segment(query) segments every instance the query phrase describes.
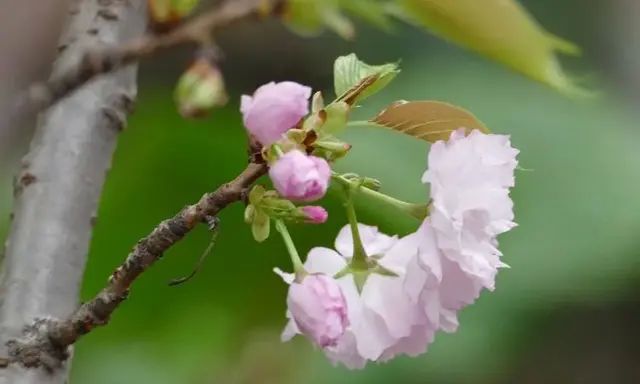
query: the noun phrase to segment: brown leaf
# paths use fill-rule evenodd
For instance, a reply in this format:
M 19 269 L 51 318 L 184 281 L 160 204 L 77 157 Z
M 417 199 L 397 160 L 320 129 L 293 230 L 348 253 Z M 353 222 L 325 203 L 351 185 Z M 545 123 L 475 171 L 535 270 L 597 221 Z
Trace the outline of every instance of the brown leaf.
M 452 132 L 460 128 L 465 128 L 467 135 L 472 129 L 477 129 L 485 133 L 490 133 L 485 125 L 469 112 L 459 107 L 447 103 L 436 101 L 397 101 L 390 105 L 371 120 L 371 122 L 432 143 L 439 140 L 447 140 Z

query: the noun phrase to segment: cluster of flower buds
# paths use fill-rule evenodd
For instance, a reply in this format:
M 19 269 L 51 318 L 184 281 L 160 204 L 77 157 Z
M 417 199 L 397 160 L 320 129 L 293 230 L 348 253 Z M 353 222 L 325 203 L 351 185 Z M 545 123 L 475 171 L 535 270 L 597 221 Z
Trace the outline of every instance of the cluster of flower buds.
M 515 226 L 509 190 L 513 185 L 518 151 L 511 146 L 509 137 L 461 127 L 453 131 L 448 139 L 434 141 L 428 155 L 428 167 L 421 180 L 430 187 L 429 204 L 410 204 L 382 194 L 378 180 L 350 174 L 339 175 L 331 170 L 331 163 L 345 155 L 351 147 L 334 136 L 346 126 L 350 109 L 363 95 L 363 90 L 380 78 L 368 76 L 355 90 L 347 89 L 333 102 L 325 107 L 321 94 L 316 92 L 310 104 L 311 88 L 293 82 L 271 83 L 262 86 L 251 96 L 243 96 L 241 106 L 245 127 L 263 146 L 262 155 L 269 166 L 269 174 L 275 190 L 257 186 L 250 192 L 245 217 L 258 241 L 266 239 L 269 234 L 270 222 L 274 221 L 286 244 L 294 266 L 294 273 L 277 272 L 290 287 L 287 297 L 287 317 L 289 321 L 282 335 L 283 341 L 301 333 L 322 350 L 331 361 L 352 368 L 362 368 L 369 362 L 382 362 L 402 354 L 413 356 L 424 353 L 438 331 L 453 332 L 458 328 L 458 311 L 475 301 L 483 289 L 493 290 L 498 269 L 505 266 L 500 259 L 497 236 Z M 325 195 L 330 182 L 335 182 L 342 190 L 349 223 L 337 236 L 334 249 L 317 247 L 310 251 L 303 263 L 283 222 L 323 223 L 329 214 L 320 206 L 295 206 L 319 200 Z M 423 221 L 415 232 L 403 237 L 386 235 L 376 228 L 357 222 L 353 200 L 363 192 Z M 376 67 L 394 75 L 393 68 Z

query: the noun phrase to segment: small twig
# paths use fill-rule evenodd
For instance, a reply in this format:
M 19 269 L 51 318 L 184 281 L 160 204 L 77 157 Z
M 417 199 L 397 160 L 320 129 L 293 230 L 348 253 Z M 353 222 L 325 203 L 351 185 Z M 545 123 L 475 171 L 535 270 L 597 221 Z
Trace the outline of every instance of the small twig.
M 203 265 L 205 260 L 211 252 L 214 246 L 218 236 L 219 232 L 219 219 L 214 215 L 211 219 L 207 219 L 207 222 L 212 235 L 208 245 L 204 251 L 200 256 L 196 264 L 190 274 L 186 276 L 179 278 L 172 279 L 168 284 L 170 286 L 176 286 L 184 283 L 188 281 L 194 277 L 201 269 Z
M 119 46 L 109 47 L 87 52 L 80 60 L 76 66 L 43 83 L 34 84 L 22 95 L 18 97 L 15 110 L 15 115 L 20 115 L 36 112 L 49 107 L 98 75 L 108 73 L 145 58 L 153 56 L 161 51 L 181 45 L 193 43 L 199 44 L 212 33 L 235 22 L 255 16 L 265 15 L 271 12 L 277 12 L 284 0 L 227 0 L 222 5 L 207 11 L 169 32 L 162 34 L 155 34 L 151 33 Z
M 48 369 L 56 369 L 55 363 L 61 362 L 61 356 L 67 356 L 67 347 L 97 327 L 107 324 L 112 313 L 128 296 L 130 286 L 141 274 L 162 257 L 163 253 L 180 240 L 198 224 L 204 221 L 210 223 L 209 217 L 214 217 L 229 204 L 240 200 L 244 191 L 266 172 L 267 168 L 265 164 L 250 163 L 245 170 L 230 182 L 223 185 L 213 192 L 205 194 L 197 203 L 184 208 L 172 218 L 163 221 L 148 235 L 139 241 L 123 263 L 114 271 L 107 284 L 95 297 L 83 304 L 66 320 L 59 321 L 54 319 L 36 320 L 34 324 L 26 326 L 31 332 L 20 339 L 7 341 L 11 358 L 9 363 L 16 362 L 26 366 L 43 366 Z

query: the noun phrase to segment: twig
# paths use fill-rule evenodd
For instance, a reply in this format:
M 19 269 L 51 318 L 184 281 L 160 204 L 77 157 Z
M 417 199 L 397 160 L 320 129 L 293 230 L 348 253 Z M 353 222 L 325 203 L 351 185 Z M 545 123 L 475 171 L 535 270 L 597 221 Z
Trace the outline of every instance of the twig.
M 32 85 L 25 94 L 19 97 L 15 110 L 18 115 L 47 108 L 66 96 L 96 76 L 113 71 L 126 65 L 154 55 L 163 50 L 177 46 L 192 43 L 198 44 L 209 39 L 209 34 L 238 21 L 255 16 L 265 15 L 278 10 L 284 0 L 227 0 L 220 6 L 212 9 L 191 20 L 171 31 L 163 34 L 148 34 L 121 45 L 86 52 L 75 67 L 70 68 L 44 83 Z
M 241 200 L 245 190 L 266 172 L 267 166 L 263 164 L 250 163 L 244 171 L 232 181 L 222 186 L 215 191 L 204 195 L 197 203 L 184 208 L 172 218 L 163 221 L 147 236 L 139 241 L 123 263 L 114 271 L 107 284 L 94 298 L 83 304 L 66 320 L 59 321 L 52 319 L 38 319 L 33 325 L 28 327 L 30 332 L 22 338 L 9 341 L 9 353 L 11 362 L 27 366 L 40 366 L 53 371 L 67 355 L 67 348 L 96 327 L 107 324 L 111 315 L 122 301 L 126 300 L 131 285 L 141 274 L 162 257 L 163 253 L 180 240 L 199 223 L 206 221 L 207 217 L 216 215 L 229 204 Z
M 168 284 L 170 286 L 176 286 L 184 283 L 190 280 L 199 272 L 203 265 L 205 260 L 212 250 L 215 245 L 216 240 L 219 233 L 219 220 L 216 215 L 211 219 L 207 219 L 207 221 L 209 228 L 212 233 L 211 238 L 208 245 L 197 260 L 196 264 L 190 273 L 184 277 L 172 279 Z

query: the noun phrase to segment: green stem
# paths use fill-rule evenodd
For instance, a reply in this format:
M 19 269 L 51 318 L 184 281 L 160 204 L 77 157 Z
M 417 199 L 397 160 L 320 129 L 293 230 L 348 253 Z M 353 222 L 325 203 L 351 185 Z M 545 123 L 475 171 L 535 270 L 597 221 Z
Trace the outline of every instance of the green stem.
M 362 269 L 366 270 L 368 267 L 368 262 L 367 264 L 368 257 L 366 253 L 359 233 L 358 222 L 352 195 L 354 189 L 350 184 L 344 186 L 345 190 L 345 201 L 344 203 L 353 238 L 353 256 L 350 265 L 355 269 Z
M 274 150 L 278 156 L 279 157 L 283 156 L 284 154 L 284 153 L 280 147 L 280 146 L 276 144 L 272 146 Z
M 353 192 L 361 194 L 382 203 L 396 208 L 420 220 L 422 220 L 426 218 L 428 214 L 428 204 L 419 204 L 406 202 L 366 187 L 361 185 L 355 180 L 350 180 L 335 173 L 331 177 L 343 186 L 349 186 Z
M 357 192 L 365 196 L 367 196 L 375 200 L 392 206 L 420 220 L 425 219 L 428 215 L 428 206 L 425 204 L 419 204 L 406 202 L 374 190 L 364 187 L 359 187 Z
M 294 272 L 296 275 L 305 274 L 306 272 L 303 264 L 287 228 L 283 221 L 279 219 L 275 221 L 276 228 L 282 237 L 288 252 L 293 265 Z

